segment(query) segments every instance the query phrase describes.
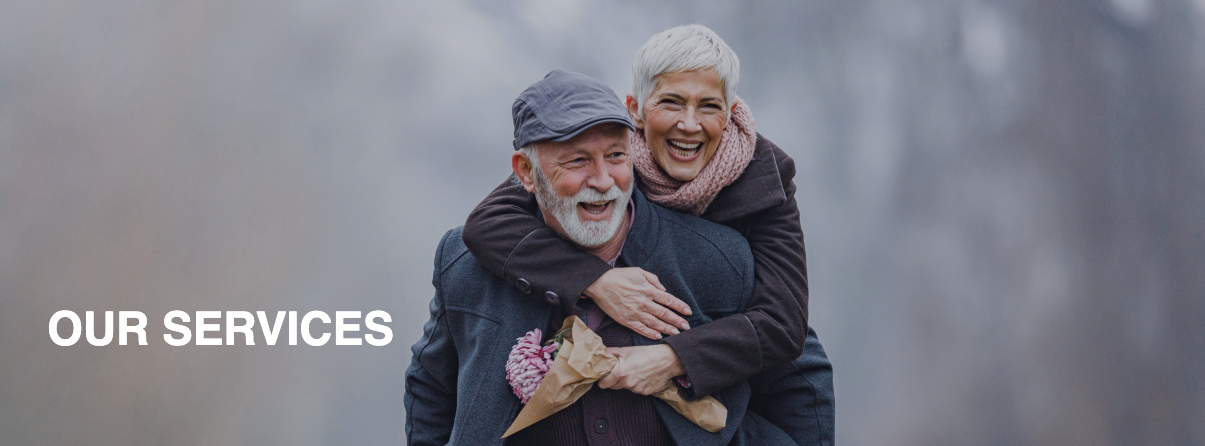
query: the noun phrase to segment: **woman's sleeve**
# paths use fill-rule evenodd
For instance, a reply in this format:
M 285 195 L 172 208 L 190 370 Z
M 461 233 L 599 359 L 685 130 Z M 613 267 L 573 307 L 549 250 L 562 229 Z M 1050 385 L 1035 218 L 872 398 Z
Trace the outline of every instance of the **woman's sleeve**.
M 479 262 L 492 272 L 532 297 L 548 304 L 561 306 L 568 314 L 576 314 L 575 307 L 584 290 L 612 267 L 596 256 L 585 253 L 547 227 L 537 215 L 540 211 L 533 194 L 528 192 L 512 174 L 471 212 L 464 226 L 462 236 L 464 243 Z
M 665 342 L 674 349 L 687 372 L 691 386 L 684 390 L 684 396 L 691 399 L 707 395 L 749 378 L 766 368 L 792 361 L 802 353 L 807 334 L 808 290 L 804 244 L 793 180 L 795 172 L 793 161 L 776 148 L 774 152 L 787 200 L 783 203 L 749 217 L 750 226 L 746 236 L 754 259 L 755 279 L 753 291 L 744 313 L 725 317 L 667 338 Z

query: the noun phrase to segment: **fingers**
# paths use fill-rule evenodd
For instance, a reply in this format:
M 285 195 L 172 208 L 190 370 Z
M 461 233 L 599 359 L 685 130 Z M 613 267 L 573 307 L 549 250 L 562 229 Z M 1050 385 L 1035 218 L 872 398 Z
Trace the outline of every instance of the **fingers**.
M 641 395 L 651 395 L 657 391 L 653 386 L 641 385 L 637 385 L 627 389 L 632 392 Z
M 692 312 L 689 306 L 681 300 L 666 292 L 663 291 L 654 293 L 652 297 L 654 301 L 672 309 L 684 315 L 691 315 Z
M 620 360 L 612 370 L 611 372 L 601 378 L 598 382 L 599 388 L 610 389 L 615 387 L 619 384 L 621 376 L 623 376 L 623 358 L 625 354 L 625 348 L 621 347 L 608 347 L 606 350 Z
M 663 338 L 662 333 L 657 330 L 658 329 L 651 328 L 642 320 L 622 320 L 616 319 L 617 322 L 626 327 L 643 336 L 652 340 L 660 340 Z M 677 334 L 675 333 L 664 332 L 667 334 Z
M 647 391 L 646 386 L 639 386 L 627 379 L 617 370 L 612 371 L 597 382 L 599 387 L 605 389 L 617 389 L 628 390 L 643 395 L 648 395 L 652 393 Z M 617 369 L 621 366 L 616 366 Z
M 606 389 L 621 389 L 628 390 L 641 395 L 651 395 L 659 392 L 671 386 L 670 376 L 679 371 L 673 370 L 666 370 L 658 366 L 661 350 L 669 349 L 669 346 L 642 346 L 638 347 L 611 347 L 606 350 L 620 359 L 613 369 L 598 381 L 599 387 Z
M 677 314 L 670 310 L 651 300 L 638 303 L 635 308 L 618 317 L 612 317 L 619 323 L 652 340 L 660 340 L 663 335 L 675 335 L 690 328 L 689 323 Z
M 650 296 L 654 301 L 671 308 L 679 313 L 691 316 L 692 312 L 689 306 L 679 299 L 668 293 L 655 274 L 641 270 L 650 284 L 662 293 L 652 293 Z
M 651 312 L 641 314 L 641 320 L 644 324 L 646 326 L 661 333 L 669 335 L 674 335 L 679 333 L 679 330 L 673 326 L 658 318 L 668 314 L 672 315 L 673 313 L 662 307 L 658 307 L 658 309 Z
M 663 381 L 642 381 L 638 383 L 633 383 L 624 388 L 634 393 L 641 395 L 652 395 L 660 392 L 673 385 L 671 380 L 665 380 Z
M 641 305 L 640 310 L 631 313 L 622 319 L 616 319 L 616 321 L 638 333 L 652 340 L 661 340 L 663 335 L 675 335 L 681 332 L 677 327 L 689 328 L 689 324 L 684 320 L 671 311 L 653 302 L 648 302 Z
M 641 271 L 645 276 L 649 283 L 653 284 L 656 288 L 662 291 L 666 291 L 666 289 L 660 282 L 658 277 L 654 274 L 650 272 L 641 269 Z
M 591 297 L 605 312 L 622 325 L 651 340 L 660 340 L 665 335 L 673 335 L 690 328 L 686 320 L 673 312 L 688 315 L 692 314 L 691 308 L 681 300 L 666 292 L 658 277 L 654 274 L 635 267 L 611 269 L 587 289 L 588 295 L 593 288 Z
M 679 333 L 679 327 L 683 327 L 683 329 L 689 329 L 689 325 L 686 321 L 676 314 L 668 309 L 654 303 L 650 303 L 645 308 L 646 312 L 642 321 L 644 324 L 663 333 L 672 335 Z
M 598 387 L 605 389 L 611 389 L 618 383 L 619 379 L 617 374 L 613 372 L 606 375 L 598 381 Z

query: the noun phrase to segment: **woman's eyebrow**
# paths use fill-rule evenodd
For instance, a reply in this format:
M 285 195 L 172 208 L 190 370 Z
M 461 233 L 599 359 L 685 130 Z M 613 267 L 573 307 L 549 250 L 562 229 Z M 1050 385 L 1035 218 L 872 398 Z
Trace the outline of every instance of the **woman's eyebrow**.
M 674 99 L 682 102 L 686 102 L 686 98 L 680 94 L 674 93 L 662 93 L 660 96 L 661 99 Z M 700 99 L 699 98 L 699 102 L 718 102 L 723 103 L 723 99 L 719 97 L 705 97 Z

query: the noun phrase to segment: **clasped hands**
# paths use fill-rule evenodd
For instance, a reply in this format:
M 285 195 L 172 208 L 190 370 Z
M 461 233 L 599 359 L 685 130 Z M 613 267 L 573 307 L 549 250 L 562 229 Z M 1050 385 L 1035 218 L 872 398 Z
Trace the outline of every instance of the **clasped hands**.
M 690 328 L 689 324 L 674 311 L 686 315 L 691 315 L 691 307 L 667 292 L 655 275 L 639 268 L 616 268 L 605 273 L 584 291 L 607 315 L 617 322 L 650 339 L 658 340 L 662 338 L 662 334 L 671 335 Z M 625 389 L 641 395 L 651 395 L 666 388 L 673 377 L 685 374 L 685 370 L 672 348 L 667 345 L 660 345 L 608 348 L 619 360 L 615 368 L 597 383 L 601 389 Z
M 625 389 L 641 395 L 652 395 L 666 388 L 673 377 L 686 374 L 676 354 L 668 345 L 660 344 L 658 345 L 627 347 L 614 347 L 606 349 L 617 357 L 619 361 L 609 374 L 598 381 L 599 388 L 607 389 Z

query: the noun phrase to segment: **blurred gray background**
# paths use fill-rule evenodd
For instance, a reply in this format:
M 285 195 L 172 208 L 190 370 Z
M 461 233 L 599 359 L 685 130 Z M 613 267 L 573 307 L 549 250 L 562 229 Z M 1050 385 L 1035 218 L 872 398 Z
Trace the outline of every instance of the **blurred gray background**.
M 749 103 L 761 132 L 794 157 L 810 269 L 812 320 L 836 368 L 838 442 L 848 445 L 1205 445 L 1205 0 L 899 0 L 696 2 L 530 0 L 418 2 L 3 2 L 0 11 L 0 444 L 392 444 L 404 442 L 403 373 L 427 312 L 434 247 L 509 171 L 512 100 L 523 88 L 556 67 L 583 72 L 628 92 L 630 59 L 649 36 L 673 25 L 702 22 L 716 30 L 742 58 L 740 95 Z M 396 336 L 388 347 L 271 346 L 171 347 L 162 342 L 162 316 L 170 310 L 387 310 Z M 150 318 L 149 346 L 55 346 L 46 333 L 49 316 L 58 310 L 141 310 Z

